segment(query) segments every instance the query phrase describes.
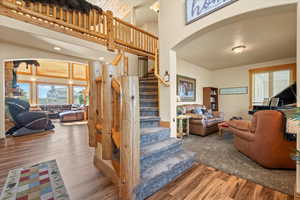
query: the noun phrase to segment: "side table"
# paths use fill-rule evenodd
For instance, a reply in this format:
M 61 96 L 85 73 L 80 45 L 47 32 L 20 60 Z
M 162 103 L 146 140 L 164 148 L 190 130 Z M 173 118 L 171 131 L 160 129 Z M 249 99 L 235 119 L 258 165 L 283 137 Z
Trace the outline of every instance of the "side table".
M 219 137 L 223 137 L 225 131 L 229 131 L 229 124 L 228 126 L 227 122 L 222 122 L 218 124 L 219 131 L 218 134 Z
M 178 137 L 182 139 L 184 135 L 184 134 L 188 136 L 189 136 L 190 132 L 189 134 L 189 120 L 191 117 L 192 116 L 184 115 L 180 115 L 176 117 L 178 118 L 177 119 L 179 124 L 177 136 Z M 183 129 L 184 129 L 183 125 L 183 121 L 186 120 L 186 132 L 184 133 Z

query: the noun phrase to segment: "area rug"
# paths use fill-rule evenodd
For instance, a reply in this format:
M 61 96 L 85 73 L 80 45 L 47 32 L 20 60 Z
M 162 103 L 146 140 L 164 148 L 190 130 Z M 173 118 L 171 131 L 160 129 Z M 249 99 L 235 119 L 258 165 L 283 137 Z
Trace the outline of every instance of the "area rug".
M 240 177 L 273 189 L 293 196 L 295 182 L 296 182 L 296 170 L 274 170 L 266 169 L 262 167 L 235 149 L 233 145 L 233 135 L 229 133 L 225 133 L 222 138 L 214 134 L 204 137 L 192 135 L 184 139 L 184 148 L 188 150 L 193 151 L 197 153 L 196 158 L 200 163 Z
M 58 167 L 56 161 L 57 160 L 53 160 L 34 165 L 29 167 L 20 168 L 9 171 L 7 179 L 1 195 L 0 200 L 68 200 L 70 199 L 65 186 Z

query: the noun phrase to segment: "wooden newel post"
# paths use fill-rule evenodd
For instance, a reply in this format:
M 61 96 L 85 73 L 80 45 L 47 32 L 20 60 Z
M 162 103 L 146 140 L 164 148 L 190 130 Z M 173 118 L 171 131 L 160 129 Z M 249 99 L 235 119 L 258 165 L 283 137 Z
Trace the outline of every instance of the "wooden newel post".
M 122 76 L 121 80 L 122 90 L 121 98 L 122 108 L 121 114 L 122 118 L 121 125 L 121 132 L 120 163 L 120 197 L 123 197 L 124 200 L 134 200 L 135 196 L 133 192 L 135 188 L 139 183 L 140 179 L 140 126 L 139 85 L 138 76 Z
M 95 101 L 96 94 L 95 93 L 95 77 L 94 68 L 94 64 L 95 63 L 91 62 L 89 64 L 89 94 L 90 98 L 89 105 L 88 120 L 89 138 L 89 146 L 92 147 L 96 147 L 96 135 L 95 124 L 96 120 L 95 109 L 96 108 Z
M 112 106 L 111 106 L 113 102 L 112 95 L 112 81 L 114 74 L 114 67 L 110 65 L 103 65 L 103 116 L 103 124 L 102 143 L 102 147 L 103 151 L 102 152 L 102 156 L 103 160 L 111 160 L 112 158 L 113 145 L 112 140 L 112 126 L 113 118 L 112 114 L 113 114 L 112 110 Z
M 107 28 L 107 37 L 108 35 L 107 42 L 107 48 L 109 51 L 113 51 L 115 50 L 114 37 L 114 30 L 113 19 L 113 15 L 112 11 L 108 11 L 106 12 L 107 14 L 107 18 L 106 22 Z

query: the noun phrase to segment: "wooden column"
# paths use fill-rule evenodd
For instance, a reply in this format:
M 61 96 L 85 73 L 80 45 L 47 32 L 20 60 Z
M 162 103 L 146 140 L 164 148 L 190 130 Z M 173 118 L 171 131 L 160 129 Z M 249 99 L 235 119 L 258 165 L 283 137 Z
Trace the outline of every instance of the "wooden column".
M 111 65 L 103 65 L 103 115 L 104 113 L 103 120 L 103 129 L 102 138 L 103 160 L 111 160 L 112 158 L 112 152 L 113 148 L 112 144 L 112 124 L 113 120 L 112 115 L 112 106 L 113 102 L 112 95 L 112 81 L 114 74 L 115 70 L 113 66 Z
M 120 157 L 121 161 L 120 174 L 120 197 L 123 197 L 124 200 L 134 200 L 135 198 L 133 194 L 134 188 L 139 184 L 140 178 L 140 123 L 139 88 L 139 84 L 138 77 L 128 76 L 123 76 L 121 79 L 122 92 L 121 97 L 122 110 L 121 133 L 121 140 Z

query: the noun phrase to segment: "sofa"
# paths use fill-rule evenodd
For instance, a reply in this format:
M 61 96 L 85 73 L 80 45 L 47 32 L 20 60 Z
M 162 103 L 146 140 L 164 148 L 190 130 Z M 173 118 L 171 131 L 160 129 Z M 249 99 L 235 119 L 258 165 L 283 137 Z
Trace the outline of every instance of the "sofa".
M 296 149 L 296 142 L 292 141 L 289 141 L 284 138 L 285 124 L 284 116 L 281 112 L 272 110 L 268 110 L 266 111 L 260 111 L 255 113 L 251 121 L 243 120 L 233 120 L 228 122 L 229 130 L 231 132 L 234 134 L 234 145 L 236 149 L 250 158 L 255 161 L 262 166 L 266 168 L 281 169 L 279 168 L 288 169 L 295 169 L 296 165 L 295 161 L 290 158 L 290 154 L 292 153 L 293 149 Z
M 206 136 L 212 133 L 214 133 L 218 131 L 218 124 L 224 121 L 224 118 L 223 113 L 219 112 L 210 112 L 206 109 L 204 105 L 196 104 L 190 104 L 186 105 L 182 105 L 178 106 L 178 110 L 182 110 L 184 114 L 191 116 L 191 118 L 189 122 L 190 133 L 193 134 L 201 136 Z M 197 112 L 198 110 L 205 111 L 205 113 L 203 112 L 201 113 Z
M 83 110 L 78 110 L 74 111 L 69 111 L 63 112 L 59 114 L 60 122 L 66 122 L 83 121 L 85 118 L 85 111 Z

